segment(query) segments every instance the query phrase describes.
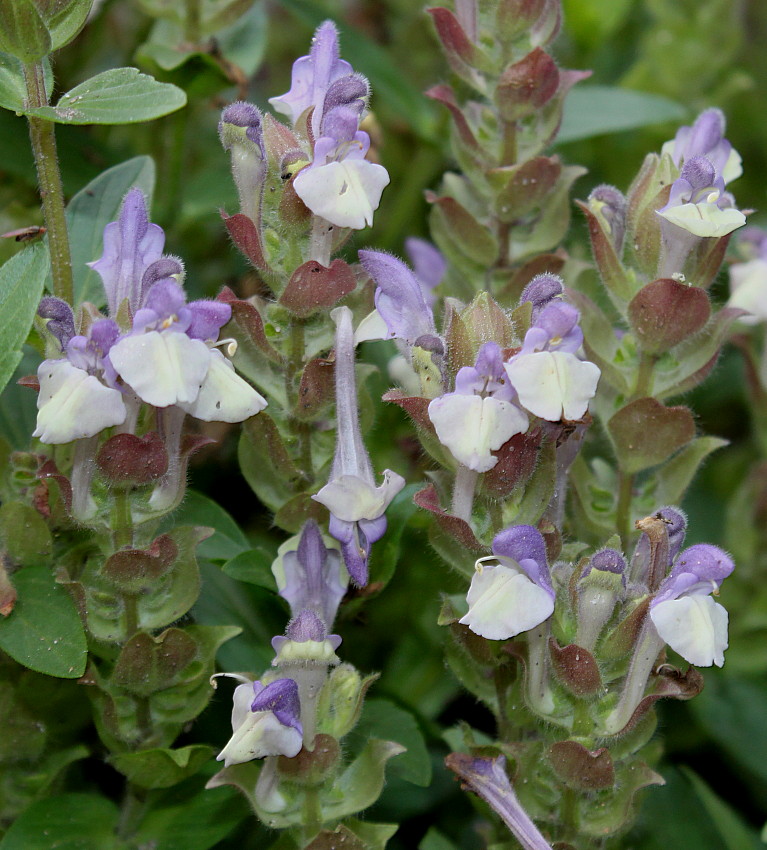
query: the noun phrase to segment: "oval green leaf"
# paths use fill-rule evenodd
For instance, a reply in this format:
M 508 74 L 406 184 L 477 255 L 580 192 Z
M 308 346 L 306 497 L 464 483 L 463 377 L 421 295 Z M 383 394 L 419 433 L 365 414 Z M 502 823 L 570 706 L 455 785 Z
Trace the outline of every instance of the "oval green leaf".
M 22 356 L 22 346 L 28 335 L 41 296 L 48 271 L 49 263 L 47 247 L 41 243 L 23 250 L 15 255 L 0 268 L 0 349 L 3 353 L 0 363 L 0 392 L 6 386 Z
M 88 124 L 106 124 L 110 125 L 136 123 L 155 119 L 180 109 L 186 104 L 186 95 L 183 90 L 171 84 L 159 82 L 150 76 L 129 67 L 107 70 L 85 81 L 62 96 L 57 105 L 24 110 L 24 114 L 36 116 L 58 123 L 83 125 Z
M 16 604 L 10 615 L 0 621 L 0 648 L 22 665 L 41 673 L 60 678 L 79 678 L 84 673 L 87 660 L 87 644 L 83 626 L 73 601 L 62 587 L 56 584 L 48 567 L 41 566 L 23 568 L 12 576 L 18 595 Z

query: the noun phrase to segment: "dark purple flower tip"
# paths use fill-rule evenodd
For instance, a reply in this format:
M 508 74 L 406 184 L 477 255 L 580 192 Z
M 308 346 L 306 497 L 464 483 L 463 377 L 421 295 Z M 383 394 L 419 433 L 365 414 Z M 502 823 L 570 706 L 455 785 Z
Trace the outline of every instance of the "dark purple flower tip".
M 299 541 L 297 552 L 299 561 L 307 573 L 318 574 L 321 570 L 328 551 L 323 541 L 321 532 L 317 523 L 310 519 L 304 524 Z
M 282 678 L 273 681 L 264 687 L 259 681 L 253 683 L 255 697 L 251 705 L 251 712 L 266 711 L 271 711 L 282 725 L 291 727 L 303 734 L 300 718 L 300 704 L 298 687 L 295 681 L 289 678 Z
M 533 560 L 541 567 L 547 569 L 547 558 L 544 538 L 536 527 L 528 525 L 518 525 L 502 530 L 492 541 L 492 552 L 497 556 L 508 558 L 520 563 L 524 560 Z
M 733 561 L 728 554 L 718 547 L 710 544 L 696 544 L 684 550 L 679 556 L 673 567 L 670 577 L 676 577 L 684 573 L 691 573 L 700 581 L 706 582 L 711 581 L 719 585 L 725 578 L 731 574 L 735 566 Z
M 191 322 L 187 330 L 188 337 L 205 341 L 216 341 L 220 330 L 231 318 L 231 305 L 224 302 L 208 300 L 198 300 L 187 305 L 191 315 Z
M 327 634 L 326 627 L 320 618 L 313 612 L 307 609 L 303 609 L 295 618 L 290 621 L 286 630 L 286 637 L 288 640 L 301 643 L 309 641 L 314 641 L 319 642 L 324 640 Z
M 255 105 L 242 101 L 238 101 L 225 107 L 221 115 L 221 122 L 232 124 L 239 127 L 245 127 L 260 126 L 262 119 L 262 115 L 259 109 Z
M 624 574 L 627 568 L 627 565 L 622 553 L 614 549 L 606 548 L 594 554 L 583 571 L 582 576 L 586 575 L 593 569 L 620 574 Z
M 325 122 L 329 113 L 338 107 L 347 107 L 359 118 L 365 107 L 369 92 L 369 84 L 365 77 L 357 73 L 338 78 L 330 84 L 325 96 L 323 108 L 323 135 L 332 135 L 325 132 Z
M 444 342 L 441 338 L 433 334 L 424 334 L 416 339 L 413 345 L 430 352 L 439 356 L 443 356 L 445 352 Z
M 410 346 L 419 337 L 426 334 L 434 335 L 436 330 L 431 310 L 426 303 L 421 286 L 413 273 L 402 261 L 391 255 L 383 252 L 364 250 L 359 252 L 361 263 L 376 285 L 375 303 L 388 328 L 391 337 L 406 340 Z
M 564 291 L 564 282 L 559 276 L 552 274 L 540 274 L 533 278 L 523 291 L 520 297 L 520 303 L 531 302 L 533 306 L 533 313 L 534 319 L 541 310 Z
M 184 274 L 184 266 L 182 261 L 178 258 L 170 256 L 164 256 L 146 268 L 141 280 L 141 289 L 144 296 L 154 284 L 162 280 Z
M 71 338 L 75 335 L 74 318 L 71 306 L 61 299 L 51 296 L 46 296 L 40 302 L 37 313 L 40 317 L 48 320 L 47 328 L 58 341 L 63 351 Z
M 612 241 L 618 251 L 622 248 L 625 232 L 628 204 L 624 195 L 616 188 L 607 184 L 602 184 L 594 189 L 589 196 L 589 203 L 598 205 L 600 214 L 609 225 Z

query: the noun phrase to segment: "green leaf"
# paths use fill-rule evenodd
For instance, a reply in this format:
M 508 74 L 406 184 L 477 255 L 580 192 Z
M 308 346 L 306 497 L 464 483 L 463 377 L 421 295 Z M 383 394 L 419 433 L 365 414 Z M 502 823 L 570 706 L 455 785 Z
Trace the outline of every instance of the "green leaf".
M 263 547 L 258 547 L 241 553 L 225 563 L 222 567 L 222 571 L 231 578 L 259 586 L 276 593 L 277 585 L 271 569 L 272 563 L 277 555 Z
M 54 847 L 58 850 L 120 850 L 127 846 L 115 836 L 119 812 L 116 805 L 106 798 L 92 794 L 77 794 L 73 793 L 44 799 L 33 804 L 12 824 L 0 843 L 0 850 L 50 850 Z
M 50 530 L 38 511 L 30 506 L 18 501 L 9 501 L 0 506 L 0 546 L 12 563 L 23 566 L 46 566 L 49 561 L 53 546 Z
M 365 701 L 361 719 L 354 731 L 354 736 L 362 739 L 373 738 L 395 741 L 407 749 L 404 753 L 393 761 L 390 769 L 392 774 L 397 774 L 408 781 L 423 787 L 428 786 L 431 780 L 431 760 L 418 724 L 410 712 L 387 700 L 381 699 L 370 699 Z
M 767 781 L 767 739 L 764 734 L 764 719 L 767 715 L 767 687 L 763 679 L 752 679 L 712 671 L 706 673 L 706 686 L 703 692 L 690 703 L 691 709 L 710 737 L 741 766 L 751 771 L 762 779 Z
M 84 630 L 76 608 L 66 591 L 55 583 L 49 569 L 43 565 L 23 569 L 14 574 L 13 579 L 19 597 L 11 614 L 0 622 L 0 648 L 21 664 L 38 672 L 62 678 L 79 678 L 84 673 L 87 659 L 87 645 Z
M 666 122 L 678 122 L 689 117 L 685 107 L 667 98 L 654 94 L 607 86 L 582 86 L 571 91 L 566 99 L 562 124 L 557 139 L 558 143 L 562 143 L 630 130 L 645 126 Z
M 212 758 L 214 751 L 212 746 L 198 744 L 176 749 L 166 749 L 160 748 L 117 754 L 111 758 L 111 763 L 130 781 L 144 788 L 153 789 L 165 788 L 175 785 L 196 773 L 203 764 Z
M 696 793 L 715 825 L 723 841 L 723 850 L 760 850 L 761 845 L 755 832 L 747 826 L 734 809 L 723 800 L 691 769 L 684 767 L 680 769 L 692 785 Z
M 48 251 L 45 245 L 38 244 L 23 250 L 15 255 L 0 268 L 0 351 L 3 355 L 0 359 L 0 392 L 6 386 L 22 356 L 22 346 L 28 335 L 41 296 L 49 265 Z
M 51 36 L 53 50 L 57 50 L 66 45 L 76 37 L 84 26 L 93 4 L 93 0 L 58 0 L 49 6 L 49 11 L 46 17 L 46 24 Z
M 184 786 L 172 789 L 157 797 L 153 797 L 153 806 L 140 825 L 132 846 L 151 847 L 155 850 L 201 850 L 221 846 L 220 842 L 249 814 L 245 804 L 231 790 L 222 788 L 198 791 L 198 784 L 192 797 Z M 254 823 L 250 828 L 251 837 L 260 828 Z M 253 846 L 263 846 L 257 843 Z
M 372 549 L 371 562 L 371 580 L 384 586 L 388 583 L 394 573 L 400 554 L 401 538 L 410 518 L 415 514 L 417 507 L 413 500 L 413 496 L 423 485 L 413 484 L 404 488 L 393 500 L 386 512 L 387 520 L 387 532 L 382 541 Z
M 8 53 L 0 53 L 0 106 L 15 112 L 24 110 L 24 102 L 27 95 L 23 71 L 23 64 L 20 60 Z M 44 63 L 44 69 L 46 90 L 50 91 L 53 87 L 53 77 L 50 62 L 46 59 Z
M 728 440 L 713 436 L 703 436 L 695 439 L 677 453 L 673 458 L 657 471 L 654 477 L 656 483 L 655 500 L 658 504 L 679 504 L 684 494 L 702 462 L 713 452 L 729 444 Z
M 186 105 L 186 95 L 183 90 L 171 84 L 160 82 L 134 68 L 118 68 L 102 72 L 77 86 L 62 96 L 56 105 L 22 110 L 27 115 L 31 115 L 58 123 L 82 125 L 87 124 L 102 124 L 117 125 L 149 121 L 171 113 Z
M 456 850 L 456 845 L 439 832 L 436 828 L 431 827 L 419 844 L 418 850 Z
M 138 156 L 108 169 L 93 180 L 74 196 L 68 205 L 66 215 L 72 254 L 72 266 L 74 278 L 75 304 L 90 301 L 98 307 L 105 305 L 106 300 L 100 276 L 85 264 L 99 258 L 103 251 L 103 233 L 105 225 L 117 219 L 124 196 L 131 187 L 139 187 L 151 203 L 155 179 L 155 167 L 152 159 L 147 156 Z
M 232 517 L 214 501 L 199 493 L 189 490 L 182 505 L 164 525 L 161 530 L 167 530 L 181 524 L 207 526 L 215 529 L 215 533 L 200 544 L 197 550 L 198 557 L 213 560 L 228 561 L 241 553 L 251 549 L 251 545 Z
M 51 51 L 51 36 L 35 4 L 30 0 L 13 0 L 0 3 L 0 49 L 13 55 L 23 62 L 32 63 L 42 58 Z

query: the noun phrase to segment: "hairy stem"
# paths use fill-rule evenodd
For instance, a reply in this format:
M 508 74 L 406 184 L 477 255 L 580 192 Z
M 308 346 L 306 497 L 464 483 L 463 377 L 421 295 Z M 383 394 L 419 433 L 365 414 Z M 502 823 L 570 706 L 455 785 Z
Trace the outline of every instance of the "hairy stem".
M 64 196 L 57 155 L 54 123 L 37 117 L 29 116 L 30 139 L 36 167 L 45 223 L 47 231 L 51 263 L 54 295 L 73 305 L 74 292 L 70 249 L 65 214 Z M 44 71 L 41 61 L 24 66 L 24 75 L 27 93 L 27 106 L 34 108 L 48 105 L 48 96 L 45 88 Z

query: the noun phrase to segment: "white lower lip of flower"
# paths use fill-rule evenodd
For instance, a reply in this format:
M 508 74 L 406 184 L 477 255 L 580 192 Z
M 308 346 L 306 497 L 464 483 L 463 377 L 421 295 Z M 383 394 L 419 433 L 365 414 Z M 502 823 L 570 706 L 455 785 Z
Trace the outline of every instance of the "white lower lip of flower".
M 743 213 L 734 208 L 721 209 L 714 203 L 686 203 L 657 213 L 671 223 L 698 237 L 720 237 L 728 234 L 745 224 L 746 219 Z
M 346 522 L 356 522 L 363 519 L 371 520 L 376 519 L 382 515 L 392 500 L 405 484 L 404 478 L 391 470 L 384 470 L 384 483 L 378 487 L 354 475 L 343 475 L 330 481 L 312 498 L 326 506 L 331 513 L 339 519 Z
M 434 425 L 439 441 L 448 448 L 458 462 L 477 472 L 486 472 L 495 466 L 498 459 L 490 453 L 497 450 L 515 434 L 524 433 L 528 426 L 528 419 L 524 412 L 511 402 L 501 401 L 494 398 L 449 393 L 432 401 L 428 408 L 429 417 Z
M 596 365 L 588 361 L 582 361 L 569 352 L 538 352 L 518 356 L 504 367 L 518 395 L 520 404 L 531 413 L 545 420 L 555 422 L 563 419 L 574 421 L 582 418 L 588 409 L 588 403 L 595 394 L 601 372 Z
M 384 167 L 363 159 L 345 159 L 303 169 L 296 177 L 293 184 L 297 195 L 313 213 L 340 227 L 359 229 L 372 225 L 373 213 L 378 207 L 383 189 L 391 181 Z
M 196 400 L 209 369 L 211 358 L 210 349 L 200 340 L 192 339 L 184 333 L 170 331 L 163 333 L 153 331 L 123 338 L 112 347 L 109 354 L 112 363 L 118 373 L 143 401 L 156 407 L 165 407 L 175 404 L 191 403 Z
M 44 361 L 38 369 L 40 391 L 37 402 L 38 409 L 37 426 L 33 434 L 47 444 L 61 444 L 96 435 L 104 429 L 124 422 L 127 412 L 120 392 L 101 383 L 97 378 L 74 366 L 66 359 L 56 361 Z
M 750 261 L 731 265 L 730 270 L 730 283 L 731 295 L 727 306 L 740 308 L 749 312 L 751 316 L 741 317 L 740 321 L 746 324 L 754 324 L 767 319 L 767 261 L 760 259 L 755 259 Z
M 249 712 L 245 719 L 234 732 L 231 738 L 216 759 L 224 762 L 226 767 L 271 755 L 284 755 L 291 758 L 298 754 L 302 746 L 302 735 L 293 727 L 283 725 L 271 711 Z
M 698 666 L 710 666 L 714 664 L 721 667 L 724 662 L 724 651 L 728 645 L 728 615 L 726 610 L 708 595 L 695 594 L 661 602 L 650 608 L 650 616 L 659 636 L 675 651 L 691 664 Z
M 466 615 L 458 621 L 466 625 L 477 634 L 490 640 L 503 640 L 534 628 L 550 617 L 554 609 L 554 601 L 551 594 L 529 579 L 523 572 L 504 565 L 485 567 L 475 573 L 467 597 L 470 608 Z
M 211 352 L 210 365 L 197 397 L 193 402 L 180 404 L 183 410 L 198 420 L 236 423 L 241 422 L 263 410 L 267 405 L 266 400 L 248 384 L 236 374 L 232 365 L 221 353 L 214 349 Z

